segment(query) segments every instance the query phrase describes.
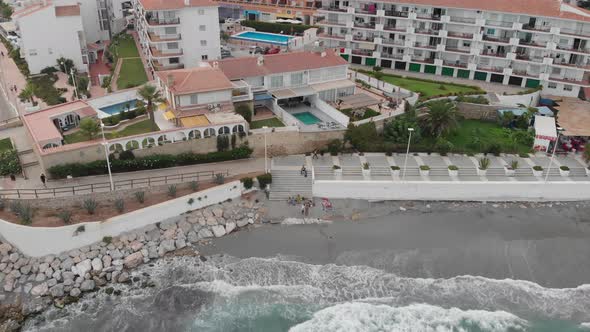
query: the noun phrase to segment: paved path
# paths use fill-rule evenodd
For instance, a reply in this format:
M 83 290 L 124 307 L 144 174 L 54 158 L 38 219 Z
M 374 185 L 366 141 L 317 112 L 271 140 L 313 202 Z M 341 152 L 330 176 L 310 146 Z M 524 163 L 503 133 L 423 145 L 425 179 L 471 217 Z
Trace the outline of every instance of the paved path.
M 170 175 L 177 175 L 181 173 L 187 173 L 203 171 L 229 171 L 230 176 L 264 171 L 264 158 L 250 158 L 252 159 L 216 163 L 204 164 L 143 171 L 113 174 L 114 181 L 118 181 Z M 100 176 L 91 176 L 71 179 L 69 180 L 52 180 L 47 182 L 47 187 L 51 188 L 92 184 L 97 183 L 109 183 L 108 175 L 102 175 Z M 43 187 L 38 175 L 31 175 L 27 180 L 20 178 L 13 182 L 7 179 L 0 183 L 0 189 L 39 189 Z
M 514 86 L 504 85 L 496 83 L 489 83 L 480 81 L 458 78 L 428 74 L 411 72 L 403 70 L 396 70 L 385 68 L 381 72 L 388 74 L 392 74 L 402 76 L 412 77 L 437 81 L 461 84 L 476 86 L 478 86 L 488 92 L 493 92 L 501 94 L 505 92 L 508 93 L 515 93 L 526 90 L 522 88 Z M 350 64 L 350 68 L 362 69 L 366 70 L 371 68 L 366 66 Z

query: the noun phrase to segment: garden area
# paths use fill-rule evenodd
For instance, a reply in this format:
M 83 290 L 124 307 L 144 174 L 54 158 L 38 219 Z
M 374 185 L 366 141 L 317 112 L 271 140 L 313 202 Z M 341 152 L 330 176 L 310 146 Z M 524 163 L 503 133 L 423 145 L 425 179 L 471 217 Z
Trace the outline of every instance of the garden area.
M 21 166 L 18 155 L 12 144 L 10 138 L 0 139 L 0 176 L 17 175 L 21 173 Z
M 270 128 L 273 127 L 283 127 L 285 126 L 278 118 L 274 117 L 272 118 L 260 120 L 250 122 L 250 129 L 257 129 L 261 128 L 265 126 Z
M 480 87 L 453 83 L 401 76 L 381 73 L 381 67 L 375 67 L 373 71 L 363 70 L 358 70 L 358 72 L 371 76 L 383 81 L 420 94 L 420 100 L 425 100 L 438 97 L 459 95 L 482 94 L 486 93 Z
M 113 132 L 105 133 L 105 137 L 108 139 L 112 139 L 147 133 L 152 132 L 152 124 L 150 119 L 145 119 L 145 120 L 138 122 L 118 131 Z M 93 139 L 102 137 L 100 131 L 100 127 L 92 128 L 87 128 L 86 126 L 90 127 L 90 125 L 85 126 L 82 122 L 78 131 L 68 135 L 64 135 L 64 140 L 66 144 L 70 144 L 87 141 Z
M 142 61 L 134 39 L 131 35 L 124 32 L 115 36 L 109 48 L 107 56 L 108 60 L 113 64 L 112 68 L 116 68 L 116 64 L 120 58 L 122 62 L 116 82 L 118 89 L 123 89 L 130 88 L 141 85 L 147 82 L 148 78 Z
M 339 111 L 341 112 L 349 117 L 350 121 L 357 121 L 367 119 L 368 119 L 382 114 L 370 108 L 366 108 L 354 109 L 349 108 L 347 109 L 343 109 Z
M 484 152 L 493 154 L 506 153 L 514 153 L 521 154 L 531 152 L 535 134 L 527 126 L 512 126 L 502 119 L 496 122 L 488 121 L 465 119 L 458 113 L 454 102 L 447 100 L 436 100 L 425 104 L 418 110 L 407 105 L 407 112 L 384 125 L 383 133 L 377 132 L 374 122 L 356 126 L 350 125 L 345 135 L 345 141 L 361 152 L 381 151 L 390 152 L 404 152 L 407 147 L 409 133 L 408 128 L 413 128 L 411 144 L 411 151 L 418 152 L 437 152 L 443 155 L 450 153 L 463 153 L 472 154 Z M 529 110 L 524 116 L 530 119 L 535 110 Z M 526 119 L 520 122 L 527 123 Z
M 0 139 L 0 152 L 2 152 L 8 150 L 12 150 L 13 148 L 10 138 L 3 138 L 5 139 Z

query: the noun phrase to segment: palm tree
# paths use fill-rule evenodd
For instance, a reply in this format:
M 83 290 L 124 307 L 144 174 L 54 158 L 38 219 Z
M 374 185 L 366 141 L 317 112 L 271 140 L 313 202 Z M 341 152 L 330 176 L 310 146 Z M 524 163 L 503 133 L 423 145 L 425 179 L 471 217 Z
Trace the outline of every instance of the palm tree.
M 431 102 L 427 106 L 429 110 L 423 115 L 422 120 L 425 126 L 432 136 L 437 137 L 437 138 L 458 126 L 456 106 L 452 101 L 446 100 L 436 100 Z
M 147 105 L 147 111 L 151 120 L 152 131 L 157 131 L 157 126 L 155 121 L 154 112 L 154 107 L 156 103 L 164 102 L 165 100 L 161 95 L 160 91 L 156 87 L 152 85 L 147 84 L 139 88 L 138 93 Z
M 19 97 L 22 101 L 28 101 L 32 104 L 35 105 L 35 99 L 34 101 L 35 91 L 35 86 L 29 82 L 27 82 L 27 83 L 23 90 L 20 92 Z

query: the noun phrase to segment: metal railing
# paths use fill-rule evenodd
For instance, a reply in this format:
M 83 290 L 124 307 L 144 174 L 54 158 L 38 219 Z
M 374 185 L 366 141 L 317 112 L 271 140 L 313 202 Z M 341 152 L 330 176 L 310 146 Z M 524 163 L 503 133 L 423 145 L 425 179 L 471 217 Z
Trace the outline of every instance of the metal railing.
M 32 199 L 45 198 L 64 197 L 94 193 L 110 192 L 111 190 L 109 181 L 89 184 L 49 188 L 29 189 L 0 189 L 0 197 L 11 199 Z M 114 186 L 114 191 L 140 188 L 144 188 L 156 186 L 184 183 L 192 181 L 203 182 L 213 181 L 218 173 L 226 177 L 229 176 L 229 170 L 225 170 L 215 171 L 214 170 L 206 171 L 192 172 L 169 175 L 121 180 L 116 180 L 113 182 Z

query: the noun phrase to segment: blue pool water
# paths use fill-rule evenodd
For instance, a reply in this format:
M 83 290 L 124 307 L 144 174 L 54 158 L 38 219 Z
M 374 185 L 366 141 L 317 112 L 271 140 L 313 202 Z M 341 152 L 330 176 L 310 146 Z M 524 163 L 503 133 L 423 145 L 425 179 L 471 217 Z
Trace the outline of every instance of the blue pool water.
M 236 35 L 232 36 L 232 38 L 257 42 L 263 42 L 273 44 L 283 45 L 287 45 L 292 36 L 288 36 L 277 34 L 267 33 L 248 31 L 247 32 L 243 32 Z
M 100 110 L 101 111 L 110 115 L 114 115 L 122 112 L 127 110 L 127 105 L 129 105 L 131 110 L 135 109 L 137 100 L 136 99 L 132 99 L 127 101 L 99 108 Z
M 321 120 L 309 112 L 303 112 L 301 113 L 297 113 L 293 114 L 293 116 L 306 125 L 312 125 L 321 122 Z

